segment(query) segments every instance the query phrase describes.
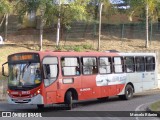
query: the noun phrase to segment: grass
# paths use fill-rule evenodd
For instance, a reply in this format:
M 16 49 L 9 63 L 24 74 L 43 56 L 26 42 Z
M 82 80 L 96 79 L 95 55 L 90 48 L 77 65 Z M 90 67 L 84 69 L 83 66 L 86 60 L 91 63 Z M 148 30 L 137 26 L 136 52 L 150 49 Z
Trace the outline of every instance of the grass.
M 72 51 L 77 51 L 78 52 L 90 50 L 94 50 L 92 46 L 93 45 L 87 44 L 88 45 L 82 44 L 80 45 L 71 45 L 61 46 L 61 45 L 55 48 L 55 50 L 59 50 Z
M 159 111 L 160 113 L 160 101 L 158 101 L 150 105 L 150 109 L 153 111 Z

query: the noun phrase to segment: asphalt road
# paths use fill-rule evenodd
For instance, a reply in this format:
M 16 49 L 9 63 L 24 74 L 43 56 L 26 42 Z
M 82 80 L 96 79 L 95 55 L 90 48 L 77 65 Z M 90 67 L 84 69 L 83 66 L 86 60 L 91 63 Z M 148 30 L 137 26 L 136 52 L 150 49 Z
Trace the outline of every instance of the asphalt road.
M 154 90 L 146 92 L 145 92 L 137 94 L 136 93 L 132 99 L 127 101 L 123 100 L 120 100 L 117 96 L 109 98 L 107 101 L 103 102 L 97 100 L 93 100 L 76 102 L 75 106 L 74 107 L 71 111 L 66 110 L 66 108 L 62 105 L 61 105 L 45 106 L 47 107 L 43 110 L 38 110 L 36 106 L 34 105 L 10 105 L 5 102 L 0 102 L 0 111 L 4 111 L 23 112 L 38 112 L 42 113 L 42 116 L 53 116 L 57 114 L 58 116 L 58 117 L 53 117 L 41 118 L 42 119 L 47 119 L 63 120 L 61 119 L 70 120 L 95 120 L 141 120 L 160 120 L 160 118 L 156 117 L 125 117 L 125 113 L 126 113 L 129 111 L 131 111 L 131 113 L 135 111 L 146 111 L 148 105 L 156 101 L 160 100 L 160 90 Z M 107 117 L 103 117 L 103 115 L 97 116 L 95 115 L 99 113 L 97 112 L 87 112 L 90 111 L 106 111 L 106 116 L 109 116 Z M 113 113 L 119 113 L 116 111 L 120 111 L 119 114 L 124 114 L 123 117 L 119 117 L 115 114 Z M 79 112 L 78 115 L 80 117 L 76 117 L 73 115 L 76 115 L 78 110 L 83 112 Z M 72 116 L 74 117 L 66 117 L 68 114 L 68 116 Z M 38 120 L 41 119 L 39 118 L 34 118 Z M 64 113 L 59 115 L 58 114 L 60 113 Z M 112 111 L 113 112 L 108 112 L 108 111 Z M 6 118 L 7 120 L 9 119 L 7 118 Z

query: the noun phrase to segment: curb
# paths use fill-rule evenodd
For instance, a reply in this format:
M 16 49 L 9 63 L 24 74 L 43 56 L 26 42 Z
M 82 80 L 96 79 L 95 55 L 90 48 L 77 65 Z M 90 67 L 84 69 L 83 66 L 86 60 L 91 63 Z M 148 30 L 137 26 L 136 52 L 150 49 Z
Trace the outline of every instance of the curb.
M 150 107 L 151 106 L 148 106 L 146 111 L 151 112 L 157 114 L 157 116 L 160 116 L 160 112 L 156 111 L 152 111 Z

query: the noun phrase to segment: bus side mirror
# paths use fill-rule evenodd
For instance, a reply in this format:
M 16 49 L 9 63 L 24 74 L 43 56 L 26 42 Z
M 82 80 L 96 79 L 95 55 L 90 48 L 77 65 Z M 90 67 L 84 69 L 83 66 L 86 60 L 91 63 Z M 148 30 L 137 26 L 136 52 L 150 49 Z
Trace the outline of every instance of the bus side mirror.
M 6 63 L 2 64 L 2 75 L 6 77 L 7 77 L 9 76 L 5 74 L 4 65 L 9 63 L 7 61 Z

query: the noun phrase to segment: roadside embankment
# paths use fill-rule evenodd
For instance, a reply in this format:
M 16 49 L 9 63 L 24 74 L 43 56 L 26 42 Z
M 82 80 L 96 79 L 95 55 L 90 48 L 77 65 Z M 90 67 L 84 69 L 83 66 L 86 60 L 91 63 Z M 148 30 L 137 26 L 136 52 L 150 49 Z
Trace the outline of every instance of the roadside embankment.
M 155 102 L 148 106 L 148 111 L 150 111 L 159 115 L 157 116 L 160 116 L 160 101 L 156 101 L 158 102 Z

